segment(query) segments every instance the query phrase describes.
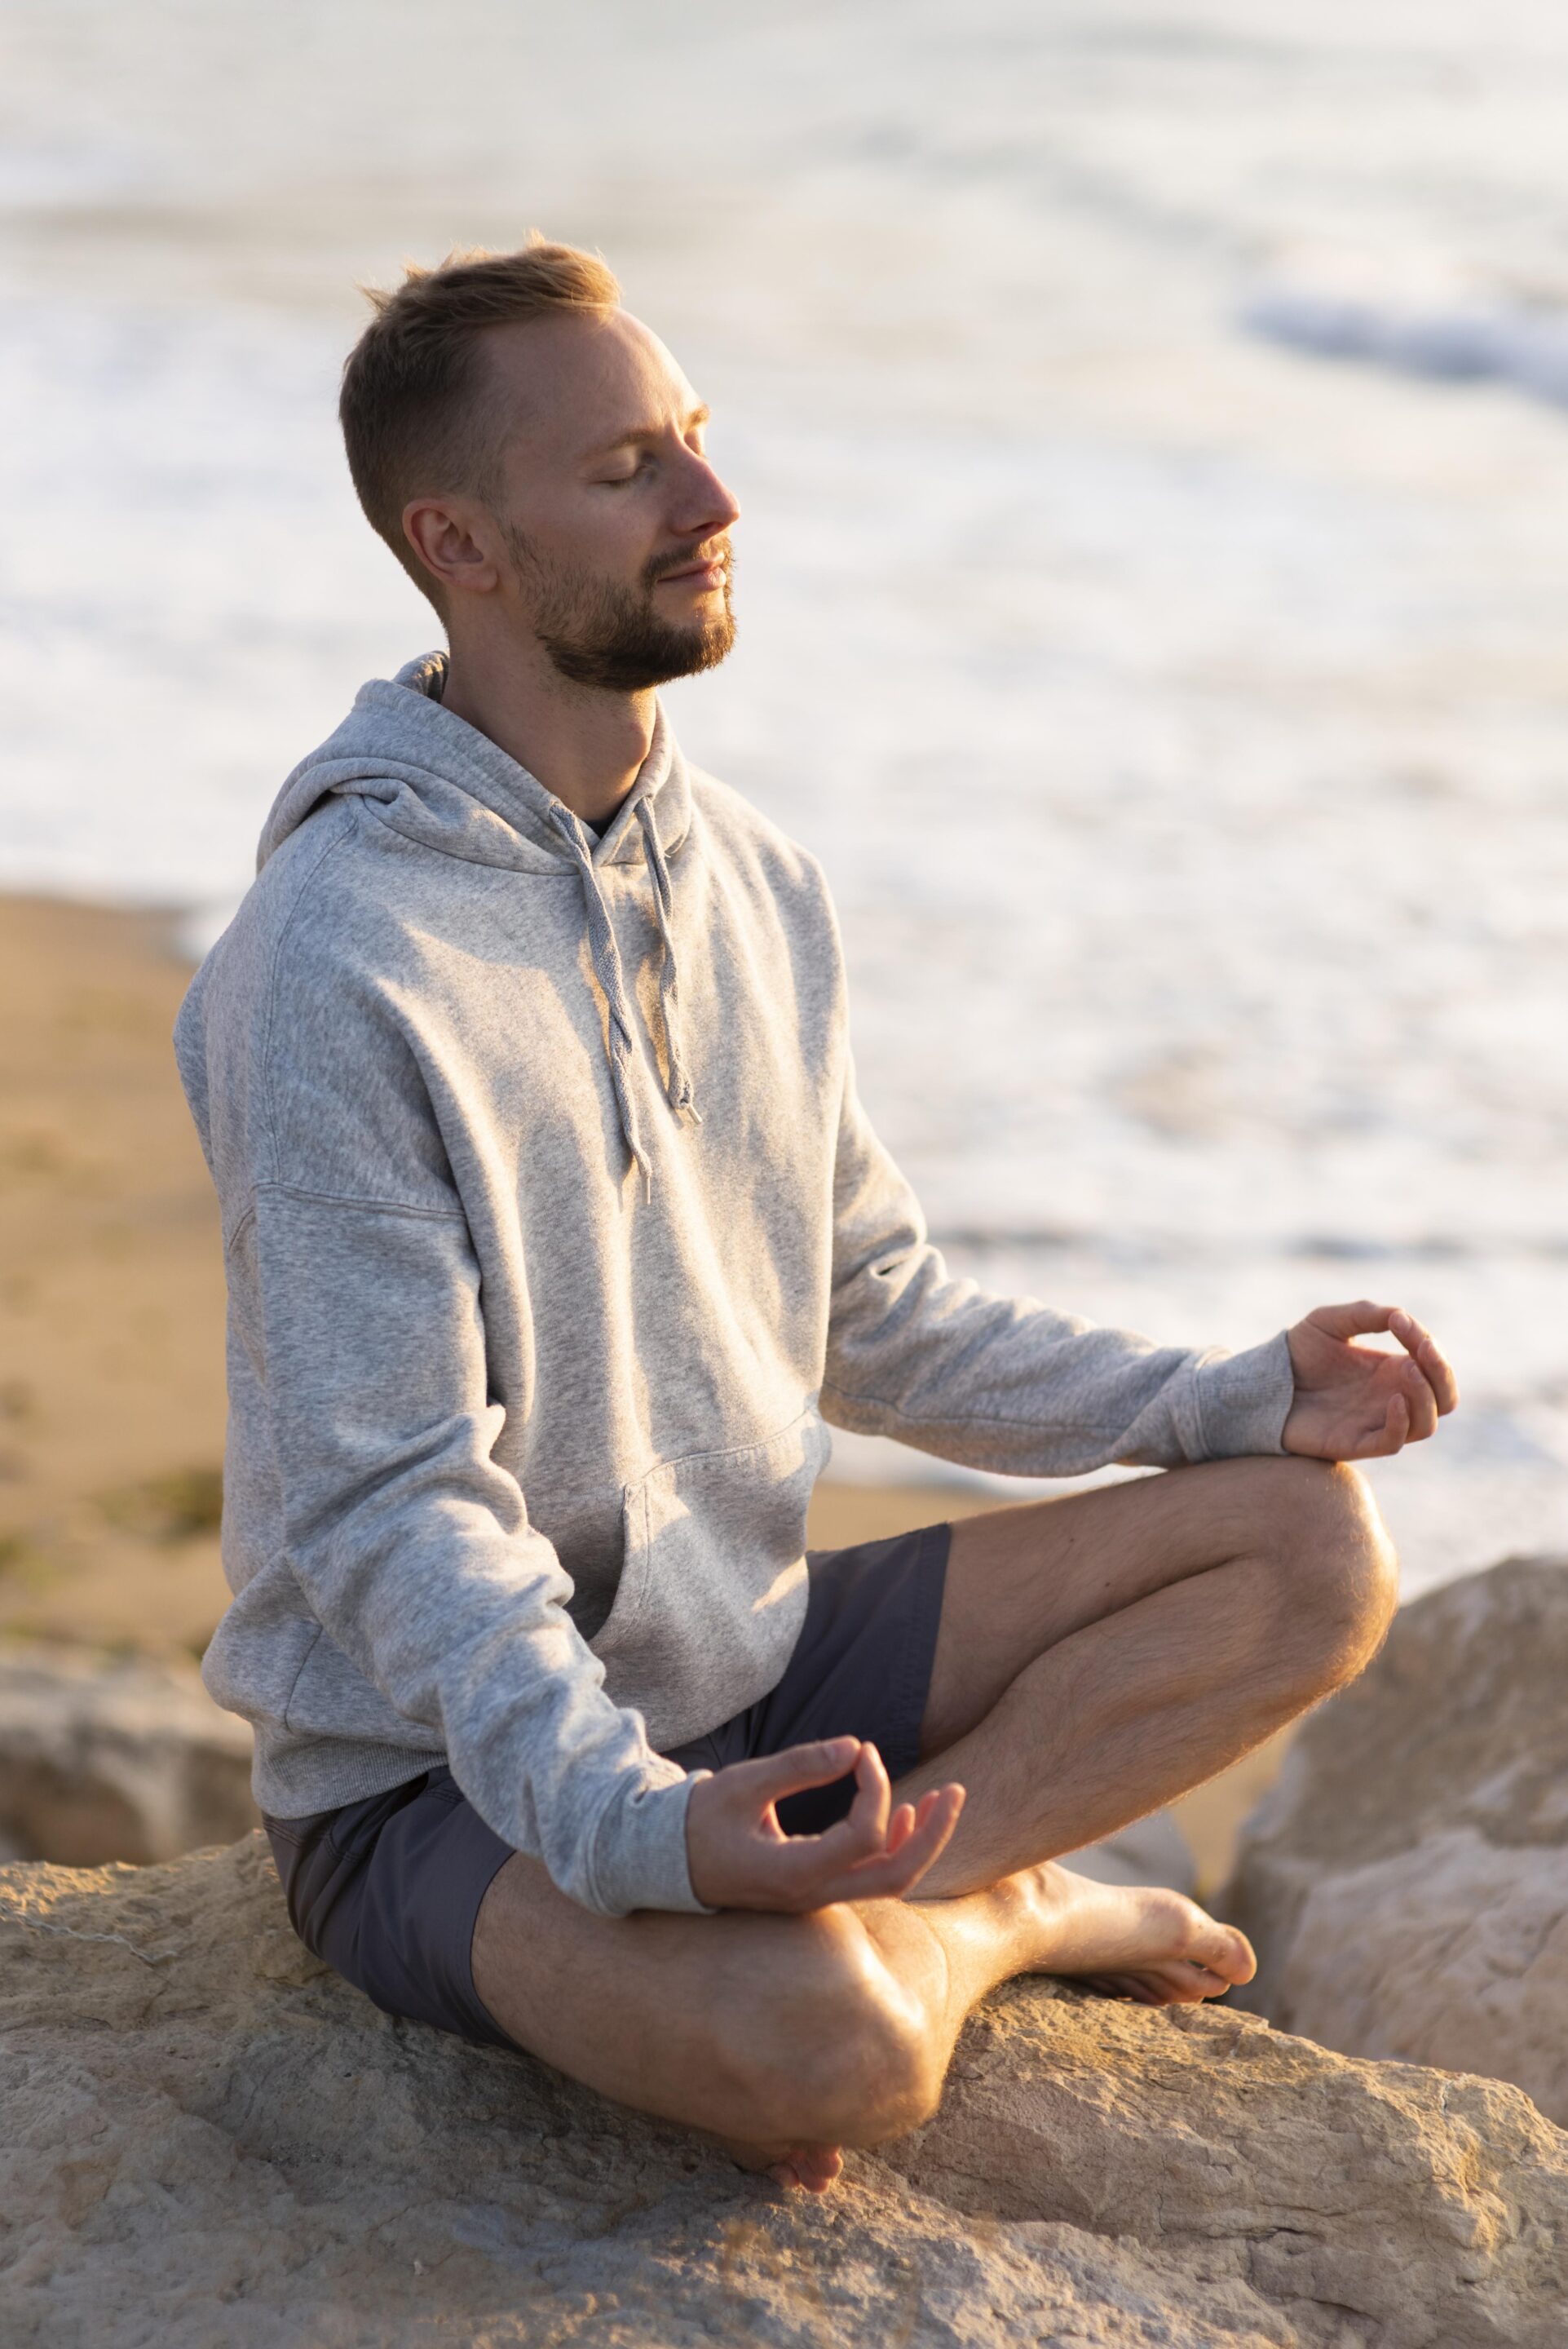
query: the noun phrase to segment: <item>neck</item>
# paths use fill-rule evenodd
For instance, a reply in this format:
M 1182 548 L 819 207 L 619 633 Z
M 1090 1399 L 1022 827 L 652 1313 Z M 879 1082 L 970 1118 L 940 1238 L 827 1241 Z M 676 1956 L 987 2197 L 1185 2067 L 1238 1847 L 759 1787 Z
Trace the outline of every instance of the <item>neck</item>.
M 442 706 L 488 737 L 579 816 L 598 826 L 605 823 L 623 803 L 649 752 L 655 723 L 656 705 L 654 690 L 621 693 L 580 686 L 560 676 L 538 646 L 462 644 L 452 642 Z

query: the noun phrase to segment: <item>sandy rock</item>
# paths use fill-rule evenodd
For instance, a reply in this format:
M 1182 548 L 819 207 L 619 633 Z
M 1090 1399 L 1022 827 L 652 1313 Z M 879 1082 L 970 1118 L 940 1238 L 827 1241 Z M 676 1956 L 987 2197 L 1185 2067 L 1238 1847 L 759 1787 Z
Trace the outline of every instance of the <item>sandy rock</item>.
M 106 1660 L 64 1647 L 26 1641 L 0 1649 L 0 1844 L 5 1854 L 85 1866 L 108 1860 L 150 1862 L 245 1833 L 257 1820 L 249 1788 L 252 1743 L 249 1726 L 213 1704 L 194 1669 L 138 1660 Z
M 1151 2013 L 1030 1982 L 999 1993 L 968 2029 L 938 2118 L 876 2156 L 854 2155 L 836 2192 L 810 2202 L 742 2174 L 690 2136 L 615 2109 L 535 2063 L 385 2018 L 294 1943 L 262 1837 L 148 1870 L 0 1870 L 0 2007 L 6 2126 L 0 2151 L 0 2289 L 10 2343 L 170 2349 L 403 2349 L 767 2344 L 796 2349 L 952 2349 L 1021 2344 L 1157 2349 L 1560 2349 L 1560 2242 L 1568 2225 L 1568 2143 L 1511 2086 L 1344 2061 L 1233 2013 Z
M 1302 1726 L 1277 1785 L 1245 1828 L 1236 1874 L 1217 1905 L 1254 1939 L 1261 1970 L 1244 2002 L 1279 2026 L 1349 2054 L 1397 2059 L 1486 2074 L 1519 2084 L 1553 2121 L 1568 2122 L 1568 1561 L 1520 1559 L 1440 1588 L 1400 1612 L 1384 1652 L 1363 1679 Z

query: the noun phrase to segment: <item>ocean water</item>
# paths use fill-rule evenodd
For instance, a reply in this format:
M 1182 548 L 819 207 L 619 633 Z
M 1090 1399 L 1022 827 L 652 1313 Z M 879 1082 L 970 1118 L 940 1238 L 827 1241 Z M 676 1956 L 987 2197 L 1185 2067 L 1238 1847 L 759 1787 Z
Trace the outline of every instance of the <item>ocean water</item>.
M 1273 0 L 871 0 L 732 6 L 716 20 L 618 1 L 457 0 L 437 15 L 405 1 L 11 0 L 0 26 L 0 885 L 178 908 L 190 938 L 211 935 L 246 883 L 259 821 L 283 773 L 335 723 L 359 682 L 428 646 L 430 615 L 356 514 L 335 438 L 335 375 L 364 311 L 354 287 L 461 243 L 512 243 L 529 225 L 603 248 L 716 409 L 712 449 L 740 497 L 738 650 L 724 670 L 671 692 L 683 740 L 825 858 L 848 933 L 863 1090 L 954 1260 L 985 1278 L 1171 1340 L 1247 1344 L 1316 1303 L 1362 1294 L 1408 1305 L 1450 1343 L 1466 1403 L 1434 1442 L 1375 1472 L 1412 1590 L 1512 1549 L 1568 1544 L 1568 16 L 1544 0 L 1324 0 L 1309 14 Z M 839 1474 L 885 1474 L 888 1450 L 846 1444 Z

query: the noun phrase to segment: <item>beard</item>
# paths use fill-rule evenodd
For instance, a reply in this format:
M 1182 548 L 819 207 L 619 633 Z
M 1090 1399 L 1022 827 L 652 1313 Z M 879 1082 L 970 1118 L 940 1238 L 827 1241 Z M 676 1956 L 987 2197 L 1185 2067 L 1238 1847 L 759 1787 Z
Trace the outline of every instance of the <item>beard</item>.
M 508 526 L 505 541 L 520 578 L 533 589 L 535 634 L 558 673 L 576 684 L 619 692 L 641 691 L 717 667 L 730 651 L 737 633 L 731 603 L 733 556 L 725 539 L 711 551 L 726 557 L 722 614 L 679 624 L 663 617 L 653 603 L 657 580 L 696 560 L 693 549 L 654 558 L 635 587 L 569 567 L 542 564 L 521 534 Z

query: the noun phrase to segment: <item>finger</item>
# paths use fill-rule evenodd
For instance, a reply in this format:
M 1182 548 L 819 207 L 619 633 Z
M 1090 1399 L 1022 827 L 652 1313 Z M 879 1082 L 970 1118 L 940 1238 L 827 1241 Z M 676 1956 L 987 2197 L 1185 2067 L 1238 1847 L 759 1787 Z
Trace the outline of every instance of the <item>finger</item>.
M 917 1825 L 915 1809 L 906 1802 L 896 1806 L 890 1818 L 884 1847 L 890 1854 L 897 1852 L 906 1842 Z
M 1396 1392 L 1387 1404 L 1383 1425 L 1362 1438 L 1350 1456 L 1357 1458 L 1367 1458 L 1390 1456 L 1402 1449 L 1408 1434 L 1409 1419 L 1408 1407 L 1403 1393 Z
M 1370 1300 L 1363 1299 L 1348 1303 L 1321 1307 L 1308 1313 L 1305 1318 L 1307 1324 L 1336 1339 L 1347 1340 L 1355 1336 L 1384 1331 L 1390 1328 L 1392 1315 L 1400 1309 L 1379 1305 Z
M 1439 1415 L 1447 1415 L 1458 1406 L 1459 1393 L 1457 1377 L 1449 1361 L 1429 1332 L 1409 1314 L 1399 1309 L 1390 1318 L 1389 1329 L 1418 1363 L 1431 1390 Z
M 1384 1436 L 1389 1454 L 1398 1454 L 1408 1438 L 1411 1414 L 1408 1400 L 1402 1392 L 1397 1392 L 1390 1397 L 1385 1419 Z
M 892 1805 L 891 1783 L 878 1747 L 872 1742 L 862 1743 L 856 1764 L 857 1791 L 851 1813 L 851 1823 L 857 1824 L 868 1848 L 881 1848 L 885 1845 Z
M 1404 1366 L 1402 1387 L 1409 1414 L 1408 1443 L 1424 1440 L 1435 1433 L 1439 1417 L 1436 1398 L 1418 1363 L 1412 1360 Z
M 855 1764 L 856 1791 L 847 1816 L 814 1838 L 820 1865 L 829 1868 L 851 1866 L 859 1858 L 880 1852 L 884 1848 L 891 1803 L 891 1784 L 878 1751 L 872 1744 L 863 1744 Z
M 788 1748 L 779 1754 L 750 1762 L 732 1764 L 717 1774 L 727 1787 L 758 1810 L 793 1792 L 831 1783 L 847 1775 L 855 1763 L 860 1751 L 860 1740 L 846 1736 Z
M 949 1843 L 965 1802 L 965 1789 L 954 1782 L 922 1800 L 925 1816 L 895 1854 L 881 1853 L 861 1861 L 846 1873 L 838 1898 L 903 1897 L 918 1883 Z

